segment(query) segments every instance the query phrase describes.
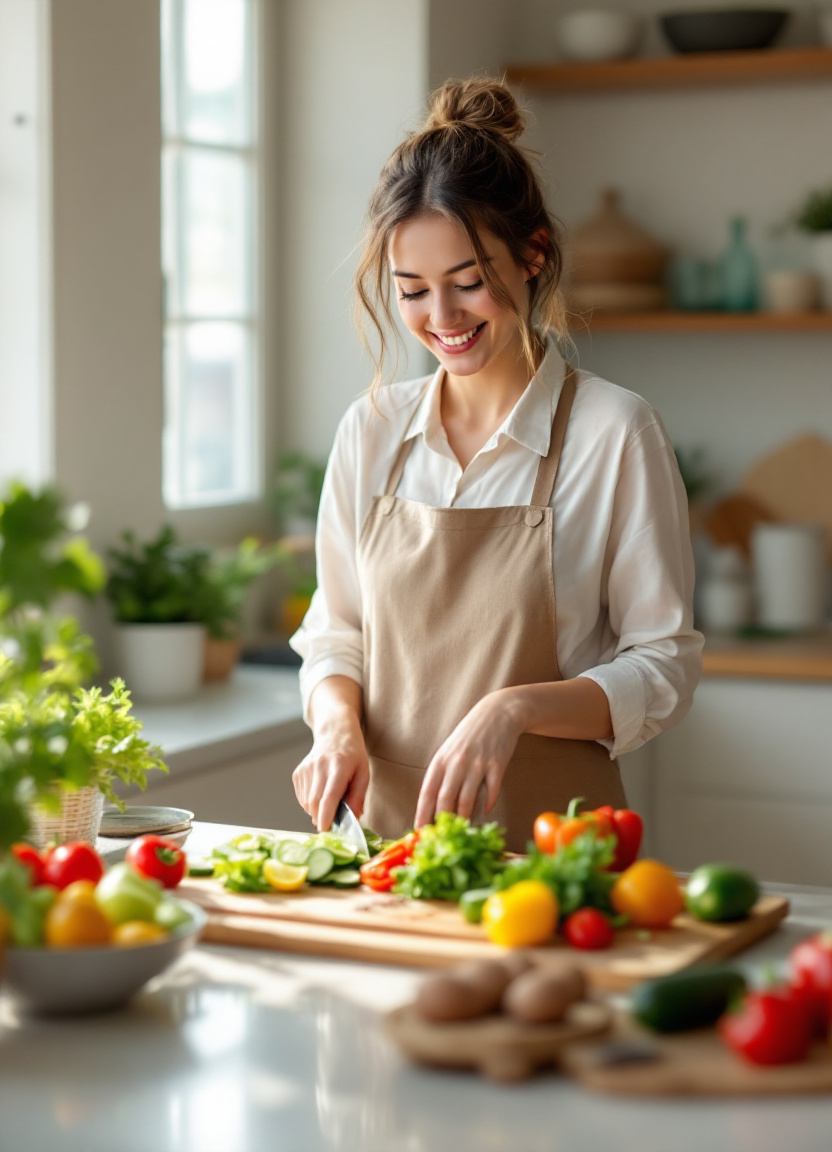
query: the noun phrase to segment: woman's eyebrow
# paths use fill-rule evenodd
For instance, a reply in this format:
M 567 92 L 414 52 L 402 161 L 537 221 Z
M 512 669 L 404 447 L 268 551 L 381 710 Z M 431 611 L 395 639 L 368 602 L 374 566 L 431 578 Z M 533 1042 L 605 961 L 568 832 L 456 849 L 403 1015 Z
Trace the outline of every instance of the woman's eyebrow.
M 476 260 L 472 259 L 455 266 L 446 271 L 443 275 L 448 276 L 462 270 L 476 265 Z M 392 276 L 414 279 L 422 279 L 425 278 L 417 274 L 401 271 L 393 270 Z M 487 262 L 491 261 L 492 257 L 486 257 Z

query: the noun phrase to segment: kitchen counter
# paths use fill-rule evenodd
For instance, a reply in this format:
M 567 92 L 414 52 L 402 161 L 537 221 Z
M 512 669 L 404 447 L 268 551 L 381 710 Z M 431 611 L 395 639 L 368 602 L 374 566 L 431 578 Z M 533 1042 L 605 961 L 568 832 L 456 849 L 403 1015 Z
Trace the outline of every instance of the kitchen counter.
M 751 639 L 721 636 L 707 636 L 703 654 L 703 672 L 705 676 L 823 682 L 832 681 L 832 629 L 826 629 L 818 634 L 802 637 L 763 637 Z
M 0 1147 L 5 1152 L 323 1152 L 606 1152 L 702 1152 L 827 1152 L 832 1128 L 832 1096 L 720 1101 L 658 1098 L 648 1101 L 590 1094 L 551 1072 L 520 1085 L 496 1086 L 468 1074 L 423 1070 L 407 1064 L 381 1033 L 379 1013 L 408 999 L 422 975 L 414 971 L 240 949 L 198 946 L 121 1011 L 98 1017 L 59 1020 L 21 1018 L 0 995 Z M 783 959 L 797 939 L 832 921 L 832 889 L 779 888 L 793 900 L 793 914 L 778 933 L 742 956 L 745 966 Z M 187 848 L 198 853 L 238 830 L 227 826 L 198 825 Z

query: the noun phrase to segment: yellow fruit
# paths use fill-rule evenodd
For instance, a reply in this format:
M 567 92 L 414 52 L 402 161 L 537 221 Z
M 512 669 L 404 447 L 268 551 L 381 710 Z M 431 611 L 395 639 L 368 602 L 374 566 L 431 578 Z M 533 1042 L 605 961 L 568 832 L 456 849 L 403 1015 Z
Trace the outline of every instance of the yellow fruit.
M 111 928 L 110 923 L 94 902 L 83 896 L 73 898 L 59 898 L 48 910 L 44 924 L 44 938 L 47 946 L 58 948 L 91 946 L 109 944 L 111 937 Z
M 295 891 L 301 888 L 305 882 L 308 872 L 308 868 L 304 866 L 294 866 L 275 859 L 267 859 L 263 866 L 263 876 L 271 886 L 280 891 Z
M 557 926 L 559 910 L 556 896 L 546 884 L 536 880 L 525 880 L 502 892 L 495 893 L 485 901 L 482 914 L 482 922 L 489 939 L 494 943 L 506 947 L 524 947 L 542 943 L 553 936 Z
M 610 898 L 615 912 L 628 916 L 632 925 L 645 928 L 664 928 L 684 909 L 684 899 L 680 884 L 674 872 L 665 865 L 655 860 L 644 859 L 636 862 L 622 873 L 611 890 Z
M 124 947 L 155 943 L 168 936 L 168 932 L 160 926 L 152 922 L 135 920 L 124 922 L 115 927 L 112 934 L 112 943 L 117 946 Z
M 68 885 L 68 886 L 58 893 L 57 899 L 61 901 L 74 900 L 80 900 L 88 902 L 94 902 L 95 896 L 95 884 L 90 880 L 77 880 Z

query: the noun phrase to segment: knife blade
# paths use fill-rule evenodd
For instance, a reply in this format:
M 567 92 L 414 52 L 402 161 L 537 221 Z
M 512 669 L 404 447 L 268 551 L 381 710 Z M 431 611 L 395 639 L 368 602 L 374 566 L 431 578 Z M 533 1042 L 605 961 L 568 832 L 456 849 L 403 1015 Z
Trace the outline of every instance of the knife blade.
M 364 833 L 358 820 L 350 808 L 343 799 L 340 799 L 331 827 L 331 831 L 360 852 L 369 857 L 369 847 Z

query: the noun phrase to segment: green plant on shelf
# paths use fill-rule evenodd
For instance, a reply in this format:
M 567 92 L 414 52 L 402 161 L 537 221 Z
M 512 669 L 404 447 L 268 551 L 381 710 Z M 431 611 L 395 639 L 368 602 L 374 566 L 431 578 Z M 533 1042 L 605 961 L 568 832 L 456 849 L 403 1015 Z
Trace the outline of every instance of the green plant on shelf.
M 124 532 L 121 537 L 121 546 L 108 549 L 110 572 L 106 588 L 107 595 L 113 605 L 115 618 L 120 623 L 201 623 L 206 603 L 213 595 L 209 573 L 212 557 L 209 549 L 196 545 L 180 543 L 173 528 L 165 524 L 154 539 L 140 544 L 132 532 Z
M 326 469 L 326 464 L 300 451 L 283 452 L 278 458 L 275 471 L 275 477 L 269 499 L 271 507 L 277 521 L 279 533 L 287 535 L 298 521 L 307 523 L 311 529 L 317 517 Z
M 794 221 L 797 227 L 809 233 L 832 232 L 832 187 L 813 191 L 807 197 L 795 216 Z
M 255 537 L 247 537 L 233 552 L 214 556 L 208 570 L 208 586 L 202 599 L 200 607 L 202 618 L 210 636 L 216 639 L 237 639 L 242 627 L 242 619 L 247 593 L 253 581 L 276 566 L 285 563 L 286 550 L 278 544 L 262 545 Z

